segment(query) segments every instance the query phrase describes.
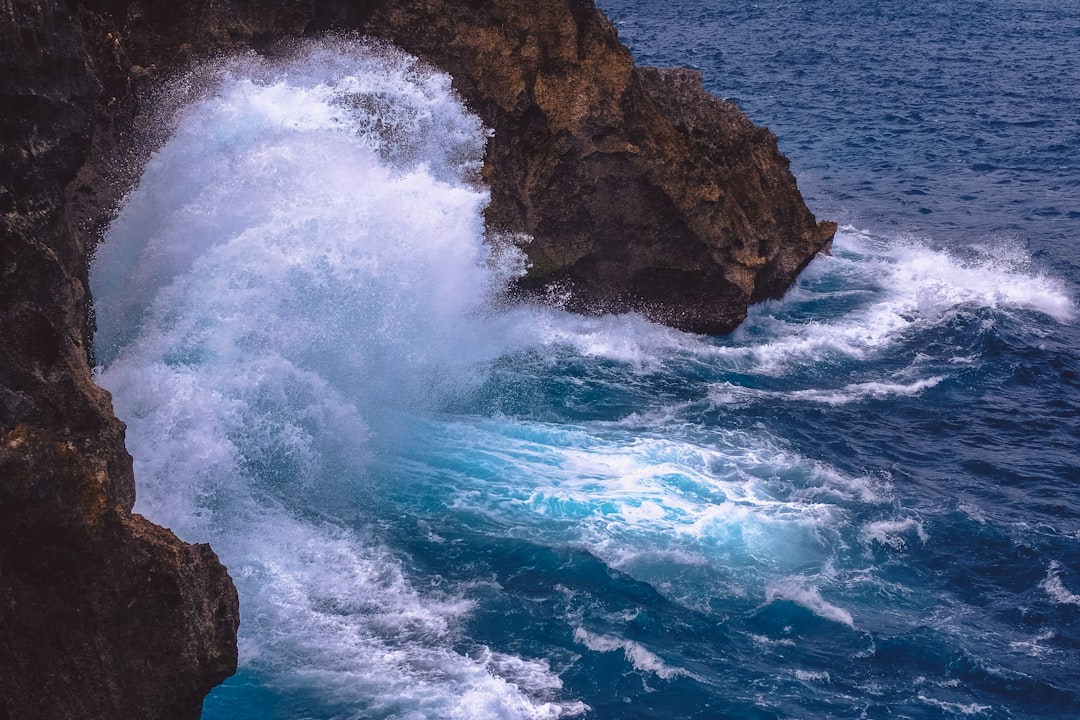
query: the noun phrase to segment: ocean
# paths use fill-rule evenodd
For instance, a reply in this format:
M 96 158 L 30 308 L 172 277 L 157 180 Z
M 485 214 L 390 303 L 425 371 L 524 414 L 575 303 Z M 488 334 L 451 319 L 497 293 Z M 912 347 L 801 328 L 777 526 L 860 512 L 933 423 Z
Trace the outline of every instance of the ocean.
M 775 131 L 814 213 L 840 223 L 832 254 L 814 260 L 785 298 L 756 306 L 736 333 L 718 338 L 680 333 L 632 315 L 584 317 L 549 307 L 505 304 L 501 292 L 524 268 L 511 240 L 484 233 L 486 192 L 469 182 L 482 160 L 486 130 L 452 95 L 448 78 L 389 48 L 336 38 L 308 44 L 286 59 L 218 61 L 175 90 L 192 102 L 160 113 L 173 129 L 113 222 L 91 268 L 98 321 L 96 379 L 112 392 L 135 462 L 139 511 L 189 541 L 213 543 L 241 593 L 240 671 L 207 698 L 203 719 L 769 718 L 1060 719 L 1080 718 L 1080 253 L 1080 7 L 1051 0 L 670 2 L 601 1 L 640 64 L 699 67 L 707 87 Z

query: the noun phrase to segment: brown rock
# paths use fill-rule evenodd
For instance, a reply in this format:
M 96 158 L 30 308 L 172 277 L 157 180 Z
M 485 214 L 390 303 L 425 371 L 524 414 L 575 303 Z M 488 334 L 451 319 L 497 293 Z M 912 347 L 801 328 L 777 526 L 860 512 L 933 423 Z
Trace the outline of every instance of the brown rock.
M 654 320 L 690 331 L 728 333 L 742 320 L 750 303 L 782 295 L 800 270 L 831 241 L 836 224 L 816 221 L 805 203 L 771 132 L 753 125 L 737 107 L 705 93 L 699 72 L 635 67 L 613 26 L 590 0 L 496 0 L 320 1 L 311 5 L 288 0 L 183 4 L 132 2 L 84 20 L 87 34 L 96 36 L 98 74 L 120 101 L 95 136 L 97 149 L 84 172 L 107 177 L 109 164 L 145 89 L 146 67 L 169 71 L 196 57 L 250 48 L 267 48 L 283 38 L 336 30 L 355 31 L 389 40 L 449 73 L 467 105 L 495 132 L 488 145 L 484 175 L 493 196 L 486 215 L 489 229 L 531 235 L 525 249 L 533 266 L 520 288 L 530 294 L 553 285 L 569 291 L 569 308 L 586 312 L 638 310 Z M 101 223 L 101 207 L 112 207 L 115 196 L 87 215 L 89 224 Z
M 101 97 L 76 25 L 63 3 L 11 0 L 0 17 L 0 718 L 198 718 L 205 693 L 235 670 L 238 603 L 230 578 L 208 546 L 190 546 L 131 512 L 135 490 L 130 458 L 123 445 L 124 426 L 113 414 L 109 395 L 93 383 L 88 362 L 87 244 L 90 236 L 73 219 L 76 174 L 86 159 Z
M 376 3 L 362 26 L 447 70 L 468 104 L 496 132 L 488 147 L 485 174 L 493 196 L 486 216 L 490 227 L 531 234 L 533 241 L 524 247 L 533 265 L 522 287 L 538 291 L 554 283 L 570 291 L 570 309 L 589 312 L 638 310 L 650 318 L 682 329 L 710 333 L 728 333 L 744 318 L 749 303 L 781 295 L 817 252 L 827 247 L 836 225 L 817 222 L 805 205 L 773 134 L 752 124 L 735 106 L 705 93 L 699 72 L 636 68 L 610 22 L 587 0 L 558 0 L 530 3 L 502 0 L 479 4 L 429 0 L 409 3 Z
M 0 436 L 0 623 L 5 637 L 0 656 L 0 718 L 199 718 L 203 697 L 236 669 L 237 594 L 210 546 L 182 543 L 171 533 L 113 503 L 104 491 L 105 479 L 71 443 L 59 441 L 40 429 L 20 426 Z

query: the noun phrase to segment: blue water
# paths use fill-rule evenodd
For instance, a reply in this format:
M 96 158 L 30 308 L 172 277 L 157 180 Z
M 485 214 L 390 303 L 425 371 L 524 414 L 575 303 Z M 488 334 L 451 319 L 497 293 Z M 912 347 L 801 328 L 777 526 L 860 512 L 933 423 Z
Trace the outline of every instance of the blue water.
M 140 511 L 191 541 L 212 541 L 242 594 L 241 671 L 208 698 L 203 718 L 1080 718 L 1080 330 L 1080 269 L 1071 245 L 1080 235 L 1080 10 L 1032 0 L 934 4 L 784 1 L 735 7 L 608 0 L 602 4 L 641 63 L 700 67 L 710 88 L 776 131 L 814 211 L 841 223 L 832 256 L 816 259 L 786 298 L 755 307 L 743 327 L 725 339 L 686 335 L 630 315 L 587 318 L 544 307 L 506 307 L 499 293 L 522 269 L 518 240 L 485 233 L 481 214 L 488 194 L 474 184 L 485 130 L 451 95 L 448 79 L 389 49 L 331 40 L 275 62 L 247 58 L 205 68 L 181 88 L 196 101 L 161 115 L 174 129 L 112 226 L 91 270 L 99 320 L 97 379 L 112 391 L 136 464 Z

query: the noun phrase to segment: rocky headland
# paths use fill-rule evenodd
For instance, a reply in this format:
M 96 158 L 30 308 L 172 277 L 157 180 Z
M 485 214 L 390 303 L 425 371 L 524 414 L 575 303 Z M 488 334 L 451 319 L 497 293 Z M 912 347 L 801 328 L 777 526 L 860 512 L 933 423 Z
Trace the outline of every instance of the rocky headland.
M 205 57 L 252 50 L 270 52 L 289 38 L 348 31 L 384 38 L 450 73 L 463 100 L 492 129 L 483 174 L 493 196 L 486 217 L 489 229 L 532 236 L 525 248 L 533 266 L 518 288 L 523 294 L 558 295 L 572 309 L 588 312 L 635 310 L 657 321 L 695 332 L 724 333 L 738 325 L 751 302 L 781 295 L 815 254 L 827 247 L 836 226 L 816 220 L 806 207 L 772 133 L 754 125 L 733 105 L 708 95 L 692 70 L 637 68 L 610 23 L 589 0 L 306 0 L 234 0 L 179 3 L 95 0 L 5 0 L 0 15 L 0 718 L 197 718 L 206 692 L 236 669 L 237 596 L 227 573 L 208 545 L 190 545 L 131 511 L 136 490 L 122 424 L 91 374 L 92 307 L 87 284 L 87 254 L 141 168 L 131 144 L 139 114 L 151 100 L 158 81 Z

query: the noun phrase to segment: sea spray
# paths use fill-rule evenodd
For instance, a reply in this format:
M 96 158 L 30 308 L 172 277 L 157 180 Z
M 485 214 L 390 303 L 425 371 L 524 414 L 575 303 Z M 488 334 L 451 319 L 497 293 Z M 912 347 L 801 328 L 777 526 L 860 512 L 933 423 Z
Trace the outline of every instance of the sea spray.
M 1032 440 L 1021 404 L 1008 405 L 1009 390 L 1057 371 L 1065 383 L 1073 366 L 1037 351 L 1074 318 L 1073 301 L 1060 283 L 1033 270 L 1030 256 L 989 244 L 967 252 L 845 228 L 784 299 L 754 307 L 744 328 L 729 338 L 706 338 L 660 328 L 634 315 L 588 318 L 536 306 L 504 307 L 499 290 L 520 268 L 520 255 L 490 249 L 480 217 L 487 196 L 475 178 L 485 131 L 454 99 L 447 79 L 393 49 L 332 41 L 275 62 L 250 57 L 209 68 L 188 86 L 197 89 L 101 247 L 92 278 L 99 303 L 99 377 L 113 392 L 136 462 L 140 510 L 192 541 L 210 540 L 229 566 L 242 597 L 241 674 L 210 696 L 206 717 L 546 718 L 586 713 L 602 718 L 881 716 L 886 706 L 913 717 L 958 717 L 1039 697 L 1048 717 L 1075 705 L 1072 690 L 1076 527 L 1067 496 L 1043 480 L 1075 458 L 1067 414 L 1037 429 L 1064 449 L 1025 456 L 1031 469 L 1001 478 L 1002 456 Z M 979 487 L 968 480 L 979 471 L 993 478 Z
M 514 659 L 479 647 L 463 655 L 454 643 L 471 604 L 452 591 L 417 590 L 397 557 L 359 528 L 346 529 L 322 516 L 359 502 L 370 445 L 390 442 L 400 412 L 430 406 L 441 393 L 457 392 L 475 364 L 489 356 L 482 317 L 516 265 L 511 251 L 496 259 L 485 240 L 481 213 L 488 195 L 475 183 L 487 133 L 452 94 L 449 79 L 395 49 L 358 42 L 322 41 L 272 61 L 253 57 L 204 68 L 186 81 L 204 92 L 172 118 L 172 136 L 153 156 L 96 255 L 92 281 L 97 303 L 99 380 L 113 392 L 118 414 L 127 420 L 139 491 L 137 509 L 192 541 L 211 541 L 229 567 L 242 598 L 241 647 L 243 666 L 272 685 L 306 689 L 323 712 L 406 716 L 551 718 L 583 709 L 579 702 L 556 703 L 562 685 L 543 660 Z

